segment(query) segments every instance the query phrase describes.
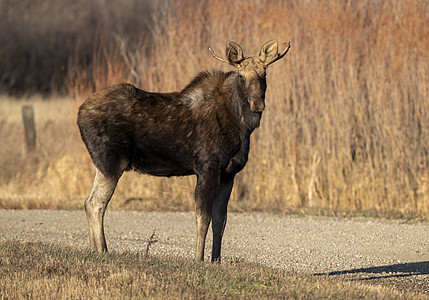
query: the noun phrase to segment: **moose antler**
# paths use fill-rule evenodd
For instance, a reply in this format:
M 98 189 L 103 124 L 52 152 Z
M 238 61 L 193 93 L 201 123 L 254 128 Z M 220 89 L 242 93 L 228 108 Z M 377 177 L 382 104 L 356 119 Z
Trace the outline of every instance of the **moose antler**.
M 284 57 L 289 50 L 291 46 L 289 41 L 287 45 L 288 45 L 287 47 L 281 54 L 277 53 L 277 56 L 270 61 L 265 63 L 265 67 L 269 67 L 267 66 L 269 65 L 280 59 Z M 286 43 L 283 44 L 286 45 Z
M 213 50 L 210 47 L 209 50 L 213 56 L 213 57 L 222 62 L 224 62 L 236 67 L 245 59 L 243 52 L 239 44 L 236 43 L 232 41 L 228 41 L 226 44 L 226 54 L 227 60 L 222 59 L 222 58 L 215 54 Z
M 223 59 L 214 53 L 214 51 L 209 47 L 208 49 L 214 58 L 222 62 L 229 64 L 232 64 L 228 61 Z

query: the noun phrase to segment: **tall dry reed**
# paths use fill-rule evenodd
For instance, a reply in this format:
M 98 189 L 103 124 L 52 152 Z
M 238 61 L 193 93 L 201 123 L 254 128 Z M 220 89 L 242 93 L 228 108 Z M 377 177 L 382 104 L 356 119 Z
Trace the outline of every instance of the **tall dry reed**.
M 77 106 L 92 89 L 120 81 L 130 81 L 149 91 L 170 91 L 182 89 L 199 71 L 210 69 L 231 69 L 211 58 L 206 48 L 211 47 L 219 53 L 223 52 L 226 40 L 233 40 L 242 45 L 246 55 L 256 55 L 261 45 L 268 40 L 291 41 L 292 47 L 286 58 L 268 70 L 267 106 L 260 128 L 253 134 L 249 162 L 244 171 L 238 175 L 232 197 L 231 208 L 239 210 L 257 210 L 284 211 L 290 208 L 305 207 L 339 210 L 367 210 L 428 213 L 429 209 L 429 83 L 429 5 L 424 1 L 296 1 L 197 1 L 185 0 L 159 6 L 150 18 L 152 42 L 134 51 L 127 48 L 124 41 L 114 49 L 97 48 L 94 60 L 98 62 L 91 70 L 72 69 L 68 81 L 69 89 L 78 100 L 68 113 L 75 115 Z M 42 173 L 35 183 L 29 172 L 9 178 L 3 189 L 9 200 L 27 189 L 36 199 L 50 194 L 54 198 L 83 200 L 90 188 L 91 164 L 79 140 L 74 122 L 63 121 L 61 126 L 74 133 L 52 141 L 52 147 L 58 143 L 75 145 L 41 159 L 47 166 L 37 171 Z M 151 209 L 188 209 L 192 207 L 194 178 L 156 178 L 129 174 L 124 175 L 115 194 L 117 207 Z M 15 182 L 26 182 L 19 190 L 14 188 Z M 47 181 L 53 185 L 47 189 L 39 183 Z M 62 175 L 62 185 L 53 182 Z M 0 206 L 7 207 L 8 201 L 2 200 Z

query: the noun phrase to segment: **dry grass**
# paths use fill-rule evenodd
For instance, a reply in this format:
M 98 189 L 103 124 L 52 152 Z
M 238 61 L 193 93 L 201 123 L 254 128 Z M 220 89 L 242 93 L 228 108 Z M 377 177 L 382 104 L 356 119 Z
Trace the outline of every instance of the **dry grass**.
M 168 7 L 157 7 L 150 20 L 151 43 L 134 50 L 129 50 L 123 42 L 113 49 L 97 45 L 91 69 L 69 69 L 68 90 L 75 100 L 35 101 L 39 148 L 33 157 L 20 157 L 22 127 L 19 112 L 21 102 L 1 99 L 1 156 L 0 207 L 11 208 L 81 207 L 91 185 L 93 169 L 77 132 L 75 121 L 77 107 L 94 88 L 121 81 L 130 81 L 149 91 L 171 91 L 180 89 L 199 71 L 216 68 L 230 69 L 212 59 L 207 50 L 209 46 L 221 54 L 227 40 L 234 40 L 242 45 L 246 55 L 256 55 L 263 43 L 272 37 L 284 42 L 291 41 L 292 47 L 286 58 L 270 67 L 268 74 L 267 109 L 264 113 L 261 127 L 253 134 L 249 163 L 237 179 L 230 207 L 235 210 L 282 211 L 298 208 L 425 214 L 429 212 L 429 33 L 429 4 L 425 1 L 331 1 L 327 2 L 301 1 L 296 2 L 258 1 L 183 1 L 175 1 Z M 194 178 L 154 178 L 127 173 L 121 180 L 110 207 L 122 209 L 192 209 Z
M 90 299 L 99 298 L 108 299 L 155 298 L 182 299 L 205 298 L 209 299 L 230 298 L 273 298 L 316 299 L 424 299 L 424 294 L 413 294 L 409 291 L 400 291 L 394 288 L 381 285 L 372 285 L 356 282 L 346 282 L 321 276 L 300 275 L 231 260 L 221 264 L 197 264 L 177 258 L 157 257 L 126 253 L 122 254 L 113 253 L 98 255 L 84 251 L 51 245 L 11 242 L 2 242 L 0 246 L 0 297 L 6 299 L 34 298 L 39 299 L 66 299 L 77 298 Z

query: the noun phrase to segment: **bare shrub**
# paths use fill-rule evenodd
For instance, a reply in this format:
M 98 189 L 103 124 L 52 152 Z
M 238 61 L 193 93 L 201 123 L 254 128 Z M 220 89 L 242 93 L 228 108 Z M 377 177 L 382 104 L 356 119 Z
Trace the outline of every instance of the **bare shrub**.
M 0 61 L 0 92 L 18 95 L 36 92 L 45 94 L 54 93 L 64 94 L 68 91 L 64 83 L 78 69 L 86 73 L 87 79 L 91 81 L 98 80 L 92 69 L 96 68 L 101 58 L 107 58 L 105 63 L 111 62 L 110 54 L 115 52 L 116 46 L 115 36 L 121 36 L 127 41 L 127 45 L 132 49 L 144 42 L 148 42 L 150 38 L 148 20 L 152 6 L 150 1 L 115 1 L 111 0 L 103 1 L 53 1 L 34 0 L 16 1 L 0 0 Z

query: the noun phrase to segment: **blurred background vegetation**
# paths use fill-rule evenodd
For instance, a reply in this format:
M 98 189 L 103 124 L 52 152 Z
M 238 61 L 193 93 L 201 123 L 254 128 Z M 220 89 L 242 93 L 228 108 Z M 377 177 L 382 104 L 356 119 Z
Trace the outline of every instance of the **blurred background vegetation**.
M 212 59 L 208 47 L 222 54 L 227 40 L 239 42 L 247 56 L 257 55 L 261 44 L 275 38 L 281 43 L 291 41 L 292 47 L 285 59 L 268 69 L 267 107 L 260 128 L 253 133 L 249 163 L 239 175 L 234 188 L 230 208 L 239 211 L 285 212 L 302 208 L 331 211 L 372 211 L 384 213 L 429 213 L 429 25 L 429 3 L 424 0 L 303 1 L 225 0 L 174 0 L 164 1 L 112 0 L 76 1 L 32 0 L 15 1 L 0 0 L 0 166 L 0 208 L 81 208 L 92 184 L 94 169 L 78 133 L 76 122 L 77 109 L 89 94 L 98 89 L 117 82 L 130 82 L 145 90 L 166 92 L 180 90 L 200 71 L 215 69 L 230 70 L 231 68 Z M 171 210 L 192 210 L 195 178 L 157 178 L 128 173 L 122 178 L 110 206 L 117 209 Z M 20 106 L 29 103 L 34 106 L 37 132 L 37 148 L 32 154 L 25 150 Z

